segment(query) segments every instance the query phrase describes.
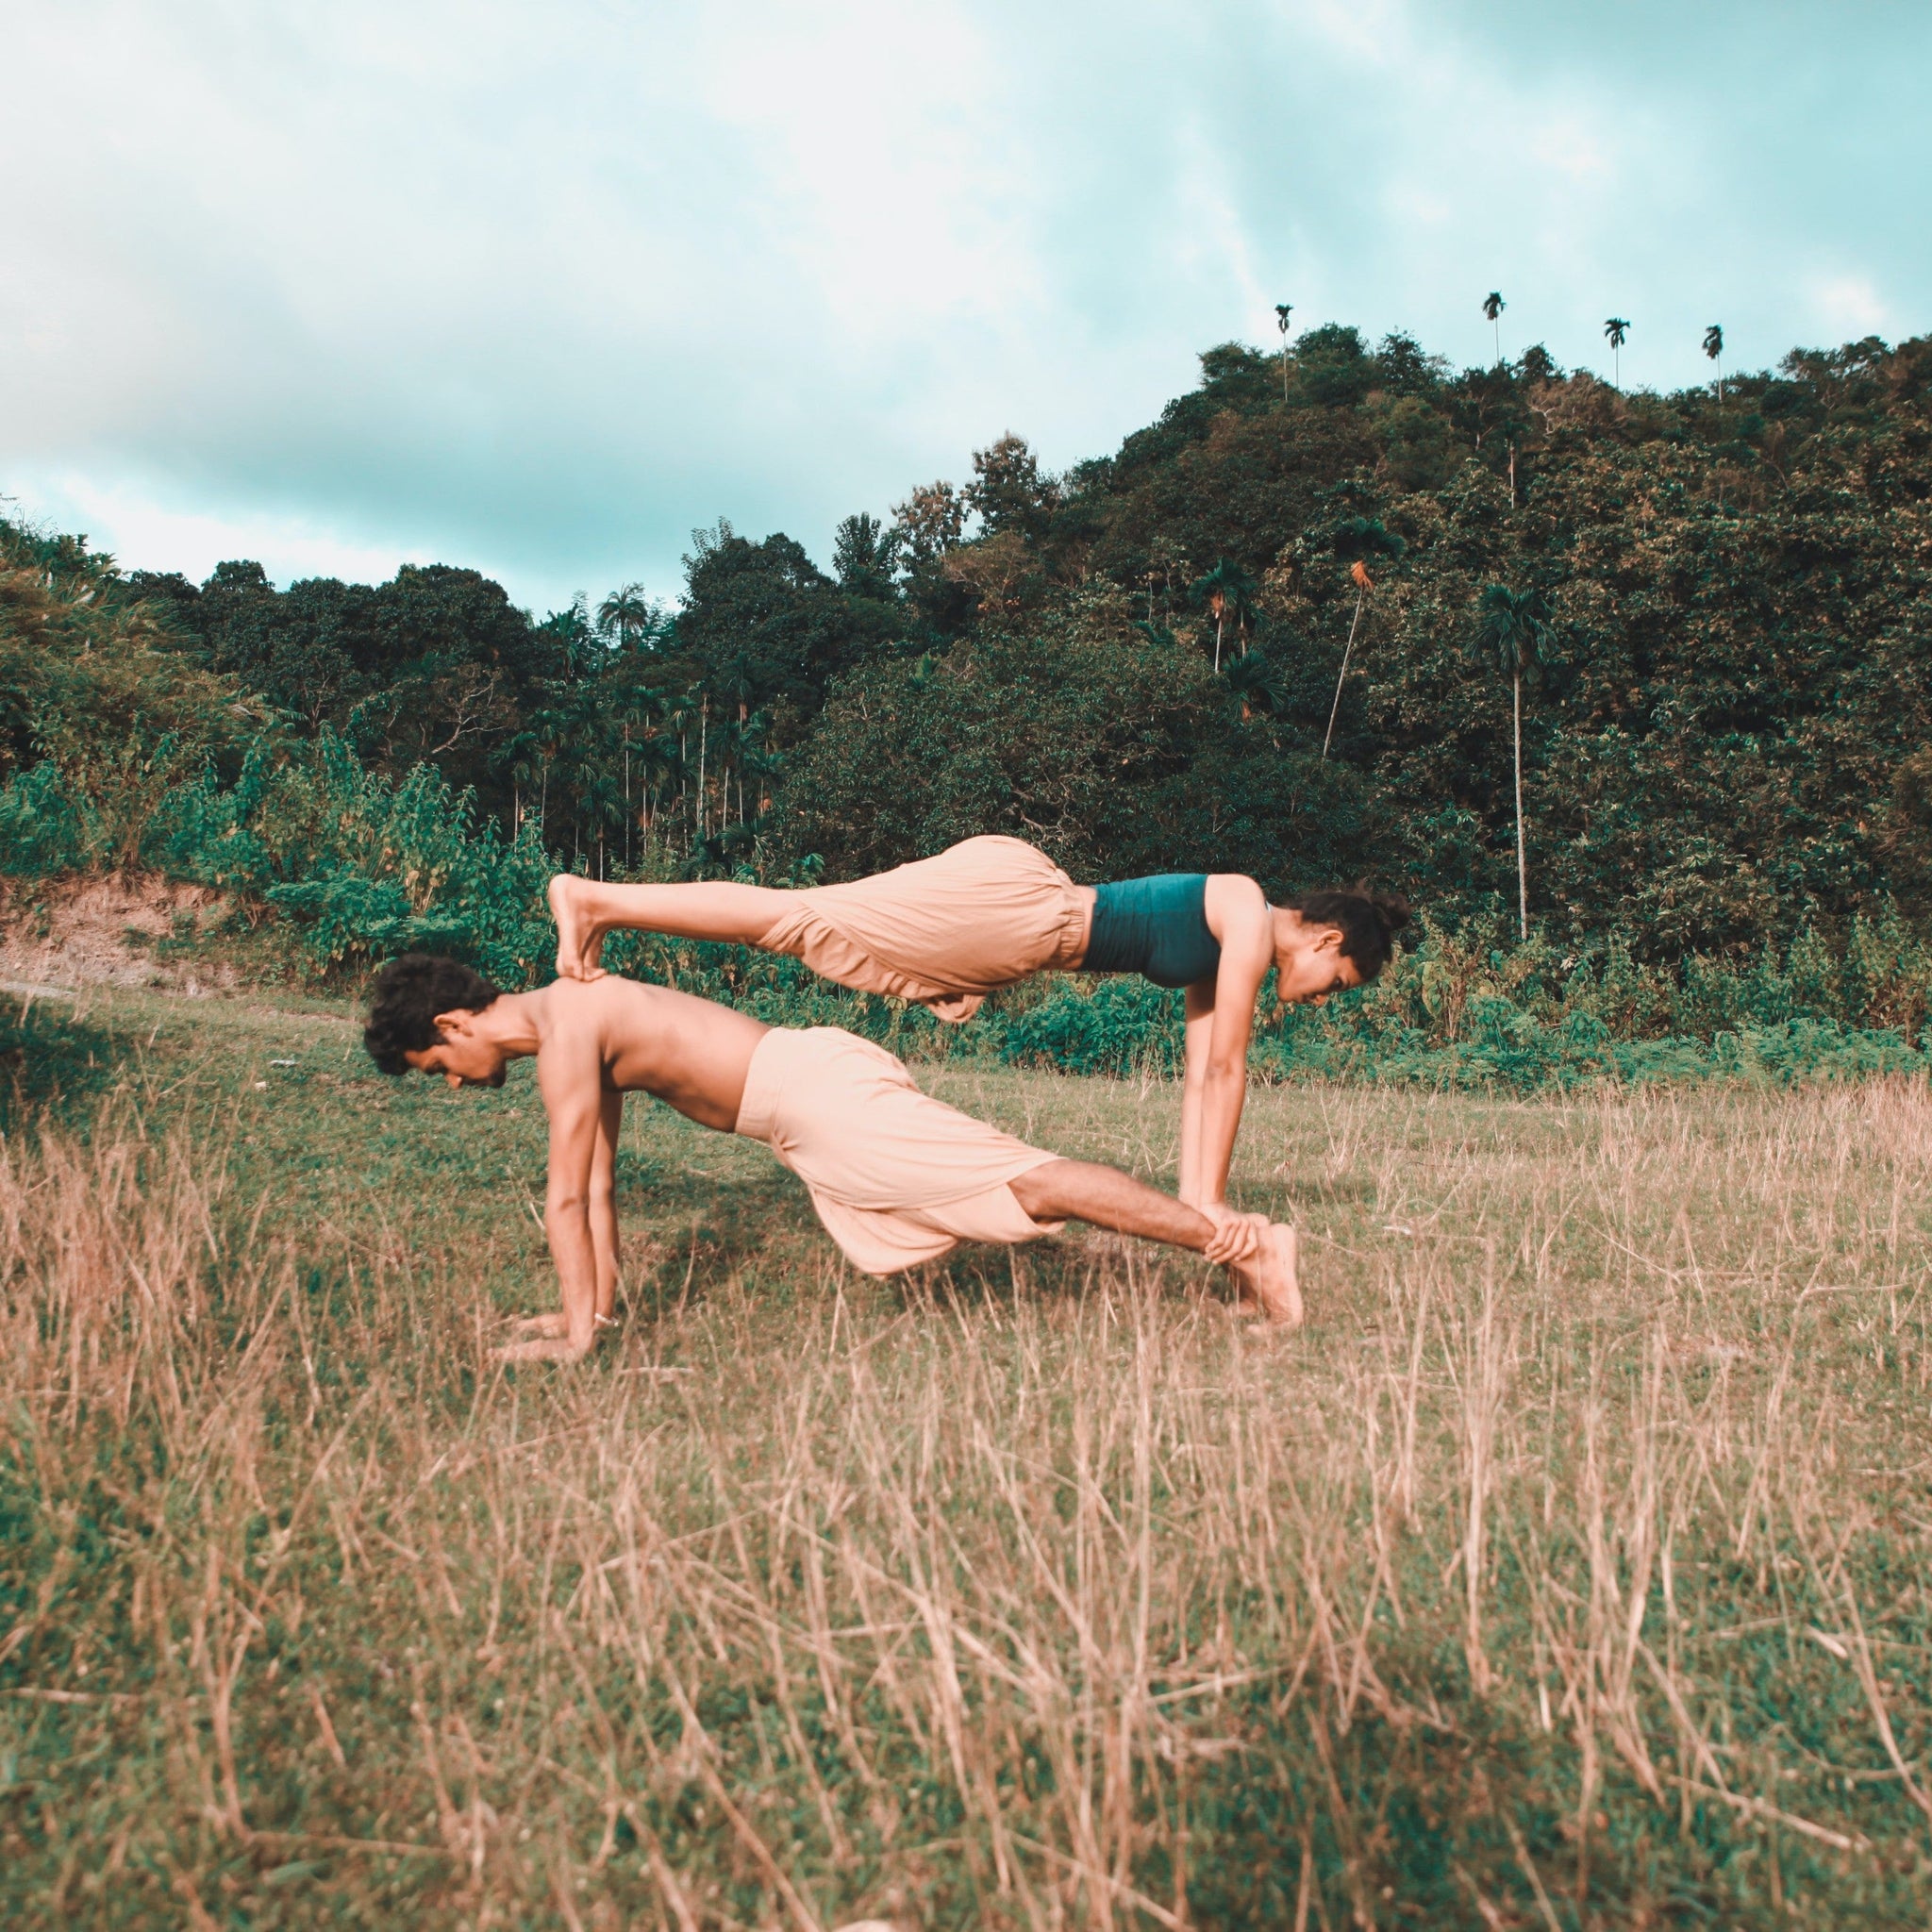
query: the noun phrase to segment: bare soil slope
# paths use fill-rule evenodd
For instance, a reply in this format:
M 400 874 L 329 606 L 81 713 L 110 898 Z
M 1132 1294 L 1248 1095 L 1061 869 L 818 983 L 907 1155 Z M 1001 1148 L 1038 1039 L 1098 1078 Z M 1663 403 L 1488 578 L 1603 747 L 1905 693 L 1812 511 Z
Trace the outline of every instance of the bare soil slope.
M 13 986 L 73 990 L 88 986 L 148 987 L 195 994 L 230 988 L 238 977 L 232 965 L 198 958 L 156 957 L 158 943 L 211 926 L 229 910 L 225 898 L 210 889 L 168 881 L 156 874 L 131 871 L 56 880 L 0 882 L 0 978 Z

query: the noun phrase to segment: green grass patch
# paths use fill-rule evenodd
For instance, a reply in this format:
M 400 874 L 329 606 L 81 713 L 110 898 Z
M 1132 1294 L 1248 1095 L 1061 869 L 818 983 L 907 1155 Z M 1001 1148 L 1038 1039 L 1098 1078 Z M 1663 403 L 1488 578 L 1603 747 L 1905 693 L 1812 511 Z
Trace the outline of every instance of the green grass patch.
M 1294 1337 L 1249 1329 L 1206 1268 L 1083 1232 L 878 1284 L 852 1274 L 767 1154 L 633 1100 L 620 1154 L 628 1320 L 588 1364 L 503 1371 L 488 1358 L 507 1317 L 555 1297 L 540 1225 L 544 1125 L 527 1064 L 493 1095 L 375 1075 L 348 1008 L 111 994 L 3 1012 L 15 1090 L 0 1156 L 0 1918 L 25 1925 L 778 1926 L 884 1917 L 900 1925 L 1913 1925 L 1924 1919 L 1932 1714 L 1925 1449 L 1930 1108 L 1921 1080 L 1618 1089 L 1537 1098 L 1303 1081 L 1256 1091 L 1234 1191 L 1302 1224 L 1310 1324 Z M 1172 1183 L 1178 1094 L 1165 1078 L 1105 1081 L 959 1057 L 922 1070 L 935 1091 L 1044 1144 Z

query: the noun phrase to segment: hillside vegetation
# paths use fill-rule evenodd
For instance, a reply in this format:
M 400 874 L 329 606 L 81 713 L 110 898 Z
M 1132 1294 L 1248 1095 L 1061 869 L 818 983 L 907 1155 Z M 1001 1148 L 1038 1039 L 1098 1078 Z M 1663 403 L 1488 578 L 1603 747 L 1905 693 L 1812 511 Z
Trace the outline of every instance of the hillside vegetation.
M 776 881 L 849 876 L 988 829 L 1031 838 L 1085 878 L 1167 868 L 1246 869 L 1279 890 L 1365 874 L 1405 888 L 1523 1016 L 1559 1021 L 1583 1005 L 1616 1036 L 1801 1019 L 1915 1030 L 1925 1002 L 1917 925 L 1932 903 L 1932 340 L 1791 354 L 1776 373 L 1728 376 L 1723 391 L 1624 394 L 1532 349 L 1515 363 L 1455 375 L 1409 340 L 1327 326 L 1275 357 L 1227 344 L 1203 356 L 1201 384 L 1110 456 L 1051 477 L 1012 435 L 975 454 L 969 481 L 913 489 L 891 518 L 847 518 L 826 572 L 789 537 L 696 532 L 679 608 L 653 606 L 634 584 L 536 622 L 474 571 L 408 567 L 378 588 L 313 579 L 277 591 L 254 563 L 224 563 L 206 583 L 117 569 L 79 541 L 0 527 L 0 866 L 25 875 L 136 861 L 233 891 L 327 964 L 433 941 L 528 978 L 548 956 L 537 889 L 551 863 L 656 875 L 749 869 Z M 1522 729 L 1531 948 L 1515 948 L 1512 690 L 1486 625 L 1499 596 L 1525 615 Z M 1459 1039 L 1466 1001 L 1417 997 L 1427 1041 Z M 1645 990 L 1607 1010 L 1606 975 Z M 1706 988 L 1697 1017 L 1682 1007 L 1687 971 Z

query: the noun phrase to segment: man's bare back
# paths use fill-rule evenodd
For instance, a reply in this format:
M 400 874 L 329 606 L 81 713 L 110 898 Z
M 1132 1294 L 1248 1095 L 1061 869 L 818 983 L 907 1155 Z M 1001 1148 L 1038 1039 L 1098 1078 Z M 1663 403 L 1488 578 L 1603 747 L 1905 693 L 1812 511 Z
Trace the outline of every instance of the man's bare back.
M 593 1082 L 601 1091 L 641 1091 L 661 1100 L 707 1127 L 728 1133 L 735 1128 L 749 1062 L 769 1027 L 753 1018 L 700 997 L 608 974 L 591 983 L 562 980 L 529 993 L 502 995 L 482 1012 L 452 1014 L 442 1028 L 445 1043 L 408 1057 L 425 1072 L 441 1073 L 454 1085 L 496 1085 L 506 1059 L 534 1054 L 544 1098 Z

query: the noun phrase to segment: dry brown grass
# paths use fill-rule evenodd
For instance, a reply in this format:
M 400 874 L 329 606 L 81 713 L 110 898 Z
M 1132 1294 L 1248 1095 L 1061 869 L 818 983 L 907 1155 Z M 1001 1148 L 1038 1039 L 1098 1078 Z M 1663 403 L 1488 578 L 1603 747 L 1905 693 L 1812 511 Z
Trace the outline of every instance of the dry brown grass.
M 1201 1272 L 1101 1240 L 971 1260 L 883 1289 L 846 1274 L 762 1154 L 639 1110 L 621 1168 L 628 1218 L 659 1244 L 618 1345 L 579 1372 L 497 1372 L 485 1359 L 500 1315 L 535 1293 L 537 1126 L 528 1088 L 455 1101 L 365 1079 L 326 1020 L 199 1009 L 188 1034 L 158 1002 L 123 1002 L 92 1022 L 138 1058 L 126 1087 L 1 1153 L 0 1901 L 15 1924 L 828 1926 L 872 1912 L 902 1926 L 1921 1924 L 1932 1812 L 1926 1610 L 1927 1183 L 1932 1109 L 1922 1088 L 1876 1085 L 1788 1096 L 1714 1090 L 1523 1104 L 1324 1089 L 1258 1093 L 1242 1183 L 1250 1201 L 1295 1202 L 1306 1231 L 1311 1326 L 1289 1339 L 1234 1323 Z M 1118 1086 L 949 1069 L 942 1090 L 1068 1152 L 1164 1168 L 1173 1096 Z M 297 1055 L 299 1090 L 254 1087 L 273 1047 Z

